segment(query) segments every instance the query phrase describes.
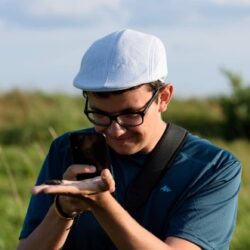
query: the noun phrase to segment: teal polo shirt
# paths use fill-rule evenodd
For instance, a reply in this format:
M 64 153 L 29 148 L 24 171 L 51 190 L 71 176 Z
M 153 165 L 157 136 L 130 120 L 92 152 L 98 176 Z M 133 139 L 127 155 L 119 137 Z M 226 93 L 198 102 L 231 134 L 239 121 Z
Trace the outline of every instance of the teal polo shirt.
M 229 244 L 236 222 L 238 193 L 240 188 L 241 172 L 241 164 L 232 154 L 212 144 L 208 141 L 200 138 L 189 133 L 183 146 L 171 167 L 155 187 L 145 205 L 134 213 L 133 217 L 144 227 L 157 237 L 163 240 L 170 236 L 178 237 L 192 242 L 207 250 L 224 250 L 229 249 Z M 63 250 L 78 250 L 86 249 L 91 250 L 116 249 L 109 237 L 99 224 L 91 212 L 84 212 L 74 223 L 64 246 Z M 143 167 L 148 155 L 140 153 L 128 156 L 120 155 L 110 149 L 110 155 L 116 187 L 114 198 L 123 206 L 127 188 L 134 178 Z M 52 144 L 42 167 L 36 184 L 40 184 L 49 179 L 61 179 L 66 169 L 71 163 L 69 140 L 70 131 L 57 138 Z M 53 202 L 53 195 L 42 195 L 32 196 L 30 202 L 20 236 L 20 239 L 26 238 L 42 221 Z M 93 131 L 92 128 L 83 131 Z

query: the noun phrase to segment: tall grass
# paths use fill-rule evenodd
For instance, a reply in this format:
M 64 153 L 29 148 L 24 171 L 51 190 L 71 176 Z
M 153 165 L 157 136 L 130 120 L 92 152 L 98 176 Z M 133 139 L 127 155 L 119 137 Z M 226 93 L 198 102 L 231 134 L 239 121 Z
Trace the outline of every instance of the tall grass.
M 239 198 L 239 206 L 237 224 L 230 250 L 245 250 L 250 249 L 250 240 L 249 236 L 250 220 L 250 202 L 249 198 L 250 190 L 250 168 L 249 164 L 250 158 L 249 152 L 250 148 L 250 142 L 246 140 L 239 140 L 231 142 L 227 142 L 216 139 L 212 139 L 215 143 L 232 152 L 235 156 L 241 160 L 242 164 L 242 184 L 240 193 Z
M 32 145 L 20 147 L 14 146 L 2 146 L 0 156 L 0 190 L 1 194 L 0 201 L 0 212 L 2 216 L 0 218 L 0 250 L 8 250 L 15 249 L 17 242 L 20 229 L 30 194 L 30 190 L 34 182 L 34 178 L 38 171 L 38 166 L 41 162 L 37 149 Z
M 13 250 L 16 246 L 30 196 L 30 191 L 34 183 L 51 141 L 60 134 L 68 130 L 76 129 L 89 126 L 89 124 L 83 116 L 81 107 L 83 104 L 81 97 L 76 97 L 61 95 L 46 95 L 42 93 L 24 93 L 19 91 L 15 91 L 0 97 L 0 209 L 0 250 Z M 239 140 L 228 142 L 218 137 L 219 130 L 221 129 L 219 125 L 223 118 L 217 105 L 215 100 L 188 100 L 184 101 L 178 100 L 174 100 L 167 113 L 163 114 L 166 119 L 176 122 L 188 128 L 191 132 L 200 134 L 211 139 L 215 143 L 233 152 L 243 162 L 243 178 L 239 201 L 239 209 L 238 220 L 230 250 L 245 250 L 250 249 L 249 227 L 250 225 L 250 202 L 249 198 L 250 184 L 249 154 L 250 142 L 246 140 Z M 210 125 L 214 126 L 215 134 L 206 133 Z M 214 110 L 207 115 L 207 109 Z

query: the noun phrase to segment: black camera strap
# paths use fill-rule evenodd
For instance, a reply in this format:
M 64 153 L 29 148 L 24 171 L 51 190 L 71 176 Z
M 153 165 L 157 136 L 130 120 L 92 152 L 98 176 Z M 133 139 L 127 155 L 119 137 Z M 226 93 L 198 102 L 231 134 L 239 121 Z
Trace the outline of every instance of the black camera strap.
M 125 202 L 125 206 L 128 210 L 128 211 L 132 212 L 139 208 L 146 202 L 152 191 L 163 175 L 170 167 L 183 144 L 185 140 L 187 134 L 187 130 L 174 124 L 170 123 L 156 146 L 150 154 L 147 160 L 145 165 L 129 186 L 126 193 Z

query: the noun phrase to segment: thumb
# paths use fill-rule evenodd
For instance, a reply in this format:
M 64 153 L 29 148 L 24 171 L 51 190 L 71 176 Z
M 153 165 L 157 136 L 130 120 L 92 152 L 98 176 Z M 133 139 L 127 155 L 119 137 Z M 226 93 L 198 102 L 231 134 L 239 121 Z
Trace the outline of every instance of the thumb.
M 107 188 L 111 193 L 115 191 L 115 182 L 111 173 L 109 169 L 104 169 L 101 173 L 101 177 L 103 182 L 107 187 Z

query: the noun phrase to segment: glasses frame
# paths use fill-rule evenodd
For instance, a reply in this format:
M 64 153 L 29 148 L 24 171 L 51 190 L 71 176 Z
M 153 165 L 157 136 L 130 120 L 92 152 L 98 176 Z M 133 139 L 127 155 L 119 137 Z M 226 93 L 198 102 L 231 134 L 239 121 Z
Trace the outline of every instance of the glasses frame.
M 106 112 L 102 111 L 95 111 L 89 110 L 87 109 L 88 103 L 88 96 L 86 96 L 86 99 L 84 109 L 84 113 L 87 117 L 89 121 L 95 125 L 96 125 L 104 127 L 109 127 L 112 123 L 114 120 L 118 125 L 119 123 L 119 126 L 127 128 L 128 127 L 135 127 L 140 125 L 144 123 L 144 117 L 147 112 L 152 104 L 156 99 L 158 96 L 158 94 L 162 88 L 163 87 L 159 87 L 155 89 L 152 96 L 149 100 L 144 106 L 144 109 L 140 111 L 130 112 L 132 111 L 122 112 L 115 115 L 111 115 Z M 120 124 L 119 120 L 117 118 L 122 115 L 131 115 L 140 115 L 141 117 L 141 122 L 135 125 L 126 125 Z M 109 123 L 104 125 L 93 120 L 89 115 L 90 114 L 94 114 L 103 115 L 109 118 Z

